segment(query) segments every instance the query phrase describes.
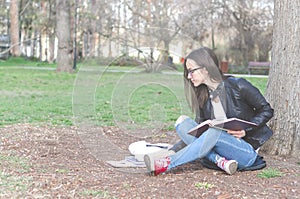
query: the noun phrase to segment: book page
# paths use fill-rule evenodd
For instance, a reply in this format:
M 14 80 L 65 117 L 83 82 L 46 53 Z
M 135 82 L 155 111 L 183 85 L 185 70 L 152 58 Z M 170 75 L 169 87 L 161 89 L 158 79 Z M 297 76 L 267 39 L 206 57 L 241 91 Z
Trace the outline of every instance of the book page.
M 222 121 L 218 120 L 207 120 L 201 123 L 195 127 L 191 129 L 188 133 L 196 137 L 198 137 L 210 127 L 211 127 L 226 131 L 231 130 L 235 131 L 251 129 L 258 126 L 254 123 L 236 118 L 230 118 Z

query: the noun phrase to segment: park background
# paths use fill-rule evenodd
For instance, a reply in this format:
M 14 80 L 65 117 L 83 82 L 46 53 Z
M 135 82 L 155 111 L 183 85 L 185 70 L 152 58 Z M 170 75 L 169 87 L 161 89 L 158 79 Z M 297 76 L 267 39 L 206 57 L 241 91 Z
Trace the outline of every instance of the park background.
M 274 12 L 274 1 L 224 1 L 220 0 L 204 1 L 153 1 L 101 1 L 12 1 L 3 0 L 1 8 L 1 61 L 0 65 L 1 85 L 1 197 L 8 197 L 127 198 L 172 198 L 180 196 L 184 198 L 246 198 L 252 196 L 263 198 L 296 198 L 299 193 L 299 159 L 294 159 L 299 153 L 299 124 L 295 124 L 299 119 L 299 63 L 290 55 L 300 50 L 297 44 L 281 47 L 281 43 L 286 44 L 287 38 L 295 38 L 298 29 L 284 28 L 299 25 L 299 18 L 292 18 L 299 8 L 296 2 L 293 9 L 292 1 L 286 4 L 277 4 L 278 8 L 290 10 L 289 15 L 282 17 Z M 180 114 L 191 114 L 184 98 L 182 74 L 182 60 L 188 52 L 201 46 L 208 46 L 214 50 L 222 62 L 224 72 L 246 78 L 270 99 L 277 112 L 275 122 L 271 124 L 277 135 L 284 134 L 269 144 L 275 147 L 264 154 L 269 164 L 267 169 L 251 173 L 240 173 L 234 177 L 224 176 L 217 172 L 207 170 L 193 164 L 182 168 L 173 174 L 155 179 L 146 176 L 143 170 L 119 170 L 108 167 L 105 161 L 124 157 L 128 153 L 127 148 L 130 143 L 143 139 L 153 142 L 175 142 L 173 123 Z M 248 65 L 250 61 L 271 63 L 267 71 L 259 70 L 249 75 Z M 167 191 L 179 186 L 186 190 Z M 252 181 L 254 179 L 262 185 L 257 187 Z M 284 121 L 289 121 L 276 126 L 276 121 Z M 281 74 L 287 76 L 286 80 L 281 78 Z M 285 53 L 279 53 L 281 49 L 286 49 Z M 282 108 L 276 104 L 286 104 Z M 289 23 L 283 20 L 289 17 Z
M 13 44 L 11 51 L 12 55 L 25 57 L 51 63 L 57 62 L 60 70 L 60 60 L 76 69 L 76 60 L 94 59 L 99 62 L 110 63 L 113 59 L 123 57 L 116 65 L 141 65 L 140 60 L 144 62 L 144 66 L 151 72 L 161 69 L 153 66 L 152 62 L 158 62 L 162 64 L 168 64 L 168 58 L 172 56 L 174 63 L 178 64 L 185 55 L 190 51 L 201 46 L 207 46 L 213 48 L 221 61 L 229 62 L 234 72 L 247 72 L 246 67 L 249 61 L 270 61 L 272 41 L 274 8 L 273 10 L 274 1 L 270 0 L 258 1 L 254 0 L 242 1 L 206 1 L 176 1 L 172 0 L 154 1 L 149 0 L 129 1 L 108 1 L 102 0 L 86 1 L 82 0 L 66 1 L 17 1 L 1 0 L 0 31 L 2 35 L 2 47 L 5 51 L 5 43 Z M 69 68 L 61 69 L 62 70 L 71 70 Z

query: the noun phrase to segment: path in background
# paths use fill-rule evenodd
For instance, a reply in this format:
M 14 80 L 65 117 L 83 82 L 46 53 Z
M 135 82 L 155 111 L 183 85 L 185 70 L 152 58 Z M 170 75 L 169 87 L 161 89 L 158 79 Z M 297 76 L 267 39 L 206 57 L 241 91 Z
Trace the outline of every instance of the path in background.
M 103 71 L 110 72 L 115 72 L 120 73 L 118 72 L 131 73 L 138 73 L 143 71 L 145 69 L 141 68 L 137 68 L 132 70 L 124 69 L 109 69 L 101 67 L 102 68 L 96 69 L 87 69 L 83 68 L 80 70 L 86 71 L 90 71 L 105 72 Z M 37 70 L 51 70 L 55 71 L 56 69 L 57 68 L 49 67 L 43 67 L 25 66 L 13 66 L 15 67 L 10 67 L 8 68 L 13 68 L 18 69 L 18 68 L 22 69 Z M 229 75 L 237 77 L 249 77 L 262 78 L 266 78 L 269 76 L 267 75 L 258 75 L 240 74 L 227 74 L 227 73 L 224 75 Z M 181 72 L 173 71 L 162 71 L 162 74 L 178 75 L 182 75 L 182 73 Z M 2 68 L 6 68 L 4 66 L 0 66 L 0 70 Z

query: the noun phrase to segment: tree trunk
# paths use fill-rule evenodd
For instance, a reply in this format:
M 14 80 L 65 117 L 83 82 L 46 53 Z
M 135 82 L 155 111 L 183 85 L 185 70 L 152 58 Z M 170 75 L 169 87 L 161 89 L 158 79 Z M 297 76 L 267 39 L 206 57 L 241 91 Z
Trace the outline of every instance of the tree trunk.
M 270 122 L 270 126 L 274 132 L 274 136 L 266 144 L 263 149 L 271 154 L 288 155 L 299 157 L 300 153 L 300 93 L 300 62 L 299 58 L 300 50 L 300 19 L 298 15 L 300 11 L 300 1 L 285 1 L 275 0 L 274 34 L 273 35 L 272 63 L 269 78 L 266 96 L 269 100 L 275 111 L 275 116 Z
M 39 49 L 38 47 L 39 51 L 39 57 L 38 57 L 40 61 L 42 61 L 43 53 L 43 45 L 42 38 L 43 36 L 41 32 L 40 31 L 39 29 L 39 34 L 38 34 L 39 36 L 38 39 L 39 37 L 38 42 Z
M 36 57 L 37 55 L 37 32 L 35 31 L 33 31 L 31 35 L 31 50 L 32 48 L 31 53 L 31 57 Z
M 50 33 L 49 36 L 49 61 L 48 59 L 49 63 L 53 63 L 54 59 L 54 55 L 55 43 L 55 35 L 52 33 Z
M 19 16 L 18 5 L 18 1 L 16 0 L 11 0 L 10 3 L 10 10 L 11 28 L 11 46 L 12 44 L 11 54 L 14 56 L 20 56 L 19 31 Z
M 56 3 L 57 7 L 56 16 L 56 32 L 58 40 L 57 62 L 57 71 L 60 72 L 73 72 L 72 61 L 72 46 L 70 30 L 70 3 L 69 1 L 61 0 L 57 0 Z

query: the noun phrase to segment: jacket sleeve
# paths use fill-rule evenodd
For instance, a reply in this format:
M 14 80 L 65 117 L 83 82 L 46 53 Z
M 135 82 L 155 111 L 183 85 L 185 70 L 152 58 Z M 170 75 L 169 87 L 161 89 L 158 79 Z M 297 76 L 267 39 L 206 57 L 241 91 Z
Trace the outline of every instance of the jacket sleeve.
M 260 93 L 260 91 L 249 82 L 246 80 L 242 78 L 240 78 L 238 83 L 240 90 L 240 96 L 245 103 L 252 109 L 253 109 L 255 114 L 250 120 L 252 122 L 256 124 L 260 127 L 264 125 L 273 117 L 274 111 L 266 100 L 264 96 Z
M 204 121 L 205 121 L 204 117 L 203 116 L 203 110 L 199 108 L 199 111 L 196 113 L 195 122 L 199 124 Z

